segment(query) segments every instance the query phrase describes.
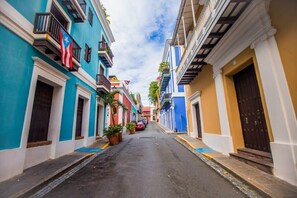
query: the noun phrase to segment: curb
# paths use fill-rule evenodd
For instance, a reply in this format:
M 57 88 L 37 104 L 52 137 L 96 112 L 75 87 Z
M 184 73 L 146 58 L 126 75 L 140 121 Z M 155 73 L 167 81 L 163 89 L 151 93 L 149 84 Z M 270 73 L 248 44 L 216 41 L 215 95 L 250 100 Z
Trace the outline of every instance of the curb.
M 166 130 L 162 125 L 156 122 L 155 122 L 158 127 L 160 128 L 161 132 L 165 134 L 169 134 L 170 136 L 170 134 L 175 135 L 176 133 L 170 130 Z
M 104 150 L 108 147 L 109 147 L 110 143 L 108 142 L 102 146 L 101 149 Z
M 195 150 L 188 141 L 181 137 L 176 137 L 175 140 L 185 147 L 191 152 L 199 158 L 211 168 L 228 181 L 248 197 L 254 198 L 259 197 L 263 197 L 261 196 L 267 197 L 268 195 L 253 185 L 244 180 L 240 177 L 238 177 L 234 176 L 232 171 L 230 171 L 223 166 L 219 163 L 214 160 L 210 155 L 203 153 L 195 151 Z
M 104 152 L 108 150 L 109 144 L 110 143 L 106 143 L 102 148 L 105 147 L 103 148 L 105 149 L 98 153 L 89 153 L 85 155 L 81 158 L 67 165 L 59 170 L 58 170 L 49 176 L 48 177 L 24 192 L 19 193 L 15 196 L 20 198 L 25 197 L 35 197 L 42 197 L 60 184 L 78 171 L 93 160 L 95 158 L 99 155 L 103 154 Z
M 85 155 L 81 158 L 76 160 L 60 169 L 59 169 L 42 180 L 34 185 L 34 184 L 32 185 L 30 189 L 26 189 L 17 193 L 17 194 L 10 196 L 13 197 L 27 197 L 38 189 L 42 188 L 46 183 L 62 174 L 70 169 L 88 158 L 94 154 L 92 153 Z

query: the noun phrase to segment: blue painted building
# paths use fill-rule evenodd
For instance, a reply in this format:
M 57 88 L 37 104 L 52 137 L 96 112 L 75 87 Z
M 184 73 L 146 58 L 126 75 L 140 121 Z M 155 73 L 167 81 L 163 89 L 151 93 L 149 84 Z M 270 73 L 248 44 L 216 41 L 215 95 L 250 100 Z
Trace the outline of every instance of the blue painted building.
M 20 173 L 25 169 L 47 160 L 56 158 L 74 151 L 75 149 L 89 145 L 96 141 L 96 136 L 101 136 L 106 120 L 110 120 L 106 116 L 106 106 L 98 99 L 98 94 L 107 94 L 110 90 L 110 83 L 108 79 L 108 70 L 113 64 L 110 46 L 114 39 L 113 35 L 105 17 L 101 4 L 98 0 L 2 0 L 0 8 L 1 20 L 0 35 L 0 107 L 1 111 L 0 118 L 0 182 Z M 72 41 L 72 67 L 63 66 L 61 59 L 60 29 L 65 31 L 68 40 Z
M 175 74 L 176 75 L 175 71 L 179 62 L 181 58 L 181 48 L 177 46 L 171 46 L 171 39 L 167 39 L 165 45 L 162 62 L 169 62 L 169 69 L 164 69 L 161 74 L 160 85 L 159 83 L 160 89 L 160 123 L 170 129 L 176 132 L 187 132 L 187 121 L 185 97 L 185 91 L 183 85 L 177 85 L 176 80 Z

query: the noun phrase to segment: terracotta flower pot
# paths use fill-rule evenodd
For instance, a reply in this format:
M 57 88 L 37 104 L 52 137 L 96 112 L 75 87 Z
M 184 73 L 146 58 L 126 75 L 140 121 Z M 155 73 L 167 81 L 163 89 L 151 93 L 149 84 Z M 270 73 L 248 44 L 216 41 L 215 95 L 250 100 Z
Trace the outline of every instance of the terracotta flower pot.
M 136 131 L 134 127 L 133 129 L 129 130 L 130 134 L 134 134 Z
M 122 132 L 118 133 L 118 138 L 119 142 L 122 142 Z
M 109 139 L 110 145 L 115 145 L 119 143 L 118 135 L 114 134 L 116 135 L 108 135 L 107 138 Z

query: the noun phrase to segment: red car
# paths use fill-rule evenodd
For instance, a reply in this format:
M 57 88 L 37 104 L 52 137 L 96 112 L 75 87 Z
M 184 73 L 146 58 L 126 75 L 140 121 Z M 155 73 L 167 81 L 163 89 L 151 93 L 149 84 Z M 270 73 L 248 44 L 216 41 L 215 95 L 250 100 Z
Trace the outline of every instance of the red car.
M 136 125 L 136 129 L 135 127 L 136 131 L 144 130 L 145 128 L 145 126 L 143 122 L 138 122 Z

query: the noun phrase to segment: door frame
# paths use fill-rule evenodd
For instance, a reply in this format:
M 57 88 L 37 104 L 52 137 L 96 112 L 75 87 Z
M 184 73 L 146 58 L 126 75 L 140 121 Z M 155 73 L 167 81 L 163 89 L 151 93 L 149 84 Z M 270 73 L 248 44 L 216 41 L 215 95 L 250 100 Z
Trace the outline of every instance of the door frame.
M 72 135 L 72 139 L 74 144 L 74 147 L 75 149 L 79 148 L 83 146 L 87 146 L 89 141 L 90 142 L 94 141 L 96 140 L 88 140 L 89 136 L 89 129 L 90 109 L 90 104 L 91 96 L 92 92 L 86 88 L 79 84 L 77 84 L 76 87 L 77 88 L 76 93 L 77 91 L 76 96 L 75 107 L 73 123 Z M 78 99 L 81 98 L 84 100 L 83 110 L 82 127 L 81 137 L 82 135 L 84 139 L 80 140 L 75 140 L 76 121 L 77 117 L 77 113 Z M 94 139 L 95 139 L 95 135 L 92 137 L 89 138 Z
M 22 132 L 22 136 L 20 148 L 26 151 L 25 154 L 23 166 L 23 169 L 28 168 L 35 165 L 40 163 L 50 158 L 54 159 L 57 155 L 57 145 L 59 142 L 60 131 L 61 127 L 64 98 L 66 83 L 66 81 L 70 78 L 64 74 L 56 69 L 51 65 L 47 63 L 38 57 L 33 57 L 34 65 L 28 97 L 26 110 Z M 50 145 L 46 146 L 33 147 L 29 149 L 27 147 L 27 142 L 28 138 L 31 119 L 36 88 L 36 85 L 38 80 L 48 84 L 54 87 L 50 117 L 48 131 L 48 140 L 52 141 Z
M 229 120 L 231 136 L 232 136 L 234 150 L 241 148 L 245 148 L 244 139 L 242 129 L 238 104 L 235 87 L 234 83 L 233 76 L 234 75 L 247 67 L 252 64 L 254 65 L 256 76 L 257 82 L 259 89 L 263 108 L 266 121 L 267 130 L 270 143 L 273 142 L 273 138 L 267 106 L 263 88 L 262 85 L 262 79 L 261 79 L 257 61 L 254 51 L 250 49 L 246 49 L 237 56 L 235 57 L 233 61 L 224 66 L 222 70 L 223 71 L 222 75 L 224 84 L 224 93 L 225 91 L 227 109 Z
M 193 134 L 189 134 L 193 137 L 198 138 L 198 131 L 197 124 L 198 126 L 197 119 L 195 105 L 197 104 L 199 105 L 199 109 L 201 129 L 201 139 L 203 139 L 204 133 L 203 117 L 202 114 L 201 95 L 200 97 L 201 93 L 200 91 L 197 91 L 189 97 L 190 102 L 191 106 L 192 124 L 192 126 L 194 130 L 191 132 L 189 132 Z

